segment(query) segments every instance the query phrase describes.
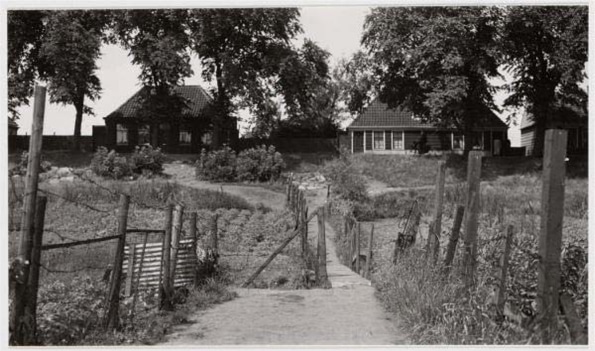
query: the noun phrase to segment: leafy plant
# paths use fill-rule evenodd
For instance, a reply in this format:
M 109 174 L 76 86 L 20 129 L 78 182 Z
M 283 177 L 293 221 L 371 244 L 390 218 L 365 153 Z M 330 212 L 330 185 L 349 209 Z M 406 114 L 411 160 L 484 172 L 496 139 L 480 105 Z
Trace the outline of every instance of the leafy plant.
M 20 176 L 26 175 L 29 157 L 28 151 L 24 151 L 21 155 L 20 161 L 17 166 L 10 170 L 9 175 L 22 175 Z M 52 166 L 51 162 L 43 160 L 43 156 L 40 164 L 40 174 L 51 170 Z
M 198 178 L 206 180 L 221 181 L 232 181 L 236 179 L 236 153 L 228 146 L 226 146 L 221 149 L 207 152 L 204 148 L 202 151 L 200 157 L 196 164 L 196 174 Z
M 271 145 L 267 148 L 264 144 L 262 146 L 245 150 L 239 153 L 237 160 L 237 178 L 241 181 L 258 181 L 263 182 L 278 179 L 285 165 L 280 153 L 276 152 L 275 147 Z
M 163 165 L 165 157 L 159 148 L 154 148 L 150 145 L 144 145 L 140 147 L 136 146 L 134 152 L 129 159 L 129 163 L 132 170 L 135 174 L 151 175 L 160 174 L 163 170 Z
M 126 176 L 130 176 L 132 174 L 132 170 L 125 157 L 121 156 L 113 150 L 111 151 L 104 147 L 99 147 L 94 156 L 91 162 L 91 168 L 96 175 L 116 179 L 120 179 Z

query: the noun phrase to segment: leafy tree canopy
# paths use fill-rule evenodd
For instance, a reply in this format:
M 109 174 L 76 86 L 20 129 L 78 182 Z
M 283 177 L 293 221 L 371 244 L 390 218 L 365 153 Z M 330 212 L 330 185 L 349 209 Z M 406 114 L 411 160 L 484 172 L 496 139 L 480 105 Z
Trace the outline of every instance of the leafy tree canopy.
M 486 107 L 495 108 L 492 98 L 495 89 L 489 84 L 489 78 L 498 76 L 498 51 L 496 43 L 499 14 L 499 9 L 486 7 L 400 7 L 398 8 L 376 8 L 366 17 L 362 43 L 369 50 L 374 69 L 380 99 L 392 107 L 402 104 L 426 122 L 449 127 L 455 127 L 468 131 L 475 123 L 479 123 L 481 114 L 476 112 Z

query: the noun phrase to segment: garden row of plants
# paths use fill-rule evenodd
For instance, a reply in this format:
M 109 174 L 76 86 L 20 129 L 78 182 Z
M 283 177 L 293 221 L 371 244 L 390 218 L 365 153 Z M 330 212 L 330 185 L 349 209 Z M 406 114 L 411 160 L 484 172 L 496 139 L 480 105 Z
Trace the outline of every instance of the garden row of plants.
M 505 176 L 482 184 L 480 211 L 478 261 L 475 286 L 467 292 L 458 273 L 463 250 L 459 244 L 451 275 L 446 278 L 441 264 L 428 265 L 423 253 L 424 242 L 419 242 L 401 256 L 394 265 L 390 256 L 399 228 L 406 220 L 413 202 L 417 201 L 423 214 L 430 215 L 433 190 L 416 190 L 386 193 L 376 196 L 368 196 L 359 158 L 346 154 L 324 165 L 325 176 L 332 181 L 333 197 L 333 214 L 330 219 L 335 230 L 339 256 L 349 257 L 349 234 L 343 232 L 343 215 L 352 215 L 359 221 L 382 221 L 375 232 L 376 243 L 374 252 L 372 281 L 377 290 L 377 294 L 388 310 L 396 313 L 411 336 L 413 343 L 430 344 L 516 344 L 539 343 L 538 333 L 534 333 L 536 326 L 535 299 L 537 282 L 540 193 L 540 173 L 527 173 Z M 568 179 L 566 183 L 565 211 L 562 262 L 562 291 L 571 296 L 585 329 L 588 322 L 587 212 L 586 179 Z M 506 318 L 493 305 L 494 289 L 497 285 L 496 273 L 499 269 L 507 225 L 514 225 L 514 236 L 508 280 L 506 285 L 508 315 L 518 314 L 520 323 Z M 446 187 L 440 248 L 445 248 L 449 239 L 456 206 L 465 202 L 465 186 Z M 553 338 L 557 344 L 570 344 L 569 332 L 560 315 L 559 331 Z M 429 169 L 427 158 L 421 157 L 424 167 Z M 417 156 L 403 162 L 416 163 Z

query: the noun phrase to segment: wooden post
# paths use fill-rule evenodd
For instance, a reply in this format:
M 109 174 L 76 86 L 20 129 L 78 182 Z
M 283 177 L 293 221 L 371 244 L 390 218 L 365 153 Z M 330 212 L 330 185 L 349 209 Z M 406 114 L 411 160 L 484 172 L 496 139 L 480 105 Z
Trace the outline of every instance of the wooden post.
M 163 242 L 162 261 L 163 271 L 160 279 L 162 287 L 163 295 L 160 302 L 161 304 L 161 308 L 165 310 L 173 310 L 172 300 L 171 302 L 172 295 L 172 291 L 170 283 L 171 265 L 171 248 L 172 228 L 173 204 L 169 204 L 167 210 L 166 215 L 165 234 L 163 238 Z
M 190 216 L 189 233 L 189 235 L 192 240 L 192 252 L 195 257 L 196 257 L 197 249 L 197 227 L 196 229 L 197 223 L 197 214 L 196 212 L 192 212 Z M 198 261 L 195 267 L 195 271 L 193 285 L 197 287 L 198 281 Z
M 23 211 L 19 241 L 18 254 L 16 258 L 11 264 L 11 278 L 14 282 L 11 293 L 14 302 L 10 317 L 10 338 L 9 343 L 13 346 L 20 346 L 25 345 L 25 340 L 29 340 L 32 330 L 29 318 L 24 315 L 27 298 L 27 284 L 29 276 L 31 257 L 31 252 L 34 234 L 34 220 L 36 205 L 39 173 L 40 167 L 44 115 L 45 107 L 46 87 L 35 85 L 35 92 L 32 131 L 29 146 L 29 155 L 27 167 L 25 194 L 23 204 Z
M 581 321 L 575 309 L 575 307 L 571 297 L 567 293 L 562 293 L 560 297 L 560 304 L 568 327 L 570 332 L 571 340 L 573 344 L 584 345 L 588 343 L 587 337 L 582 326 Z
M 39 283 L 39 274 L 41 253 L 41 249 L 43 238 L 44 223 L 47 198 L 45 195 L 39 195 L 36 204 L 34 227 L 34 235 L 31 256 L 31 260 L 30 271 L 28 279 L 28 292 L 27 294 L 28 300 L 25 306 L 25 311 L 24 315 L 32 318 L 32 328 L 31 333 L 25 336 L 25 345 L 35 345 L 37 337 L 36 317 L 37 299 Z
M 308 258 L 307 257 L 308 247 L 308 222 L 306 222 L 306 220 L 308 216 L 308 209 L 306 206 L 306 201 L 304 198 L 304 203 L 303 207 L 304 209 L 302 212 L 302 220 L 304 224 L 303 227 L 302 232 L 303 230 L 302 237 L 302 254 L 304 259 Z
M 365 275 L 366 279 L 370 279 L 370 274 L 371 266 L 373 251 L 373 244 L 374 228 L 374 224 L 372 224 L 369 237 L 368 246 L 368 251 L 366 261 Z
M 506 292 L 506 281 L 508 273 L 508 269 L 510 253 L 512 244 L 513 234 L 513 226 L 509 225 L 507 228 L 507 232 L 506 237 L 503 255 L 502 255 L 500 263 L 501 268 L 497 291 L 497 299 L 496 304 L 498 311 L 503 312 L 505 302 Z
M 539 244 L 539 253 L 541 260 L 538 273 L 537 310 L 542 328 L 542 339 L 544 343 L 550 343 L 557 327 L 557 320 L 560 280 L 560 264 L 564 207 L 565 162 L 567 142 L 567 130 L 550 129 L 546 131 L 543 162 L 541 221 L 541 230 Z
M 211 239 L 211 247 L 215 254 L 216 255 L 218 255 L 218 228 L 217 224 L 218 216 L 215 212 L 211 218 L 211 227 L 210 231 Z
M 258 276 L 270 263 L 294 238 L 300 234 L 300 228 L 296 228 L 289 236 L 267 259 L 242 285 L 242 287 L 246 287 L 252 283 Z M 306 223 L 310 221 L 317 212 L 318 211 L 313 211 L 306 220 Z
M 360 273 L 360 261 L 361 243 L 360 245 L 361 239 L 361 222 L 357 222 L 356 241 L 356 271 L 359 275 Z
M 349 267 L 353 272 L 354 268 L 354 265 L 353 261 L 355 249 L 355 230 L 354 226 L 350 225 L 348 226 L 349 230 L 349 256 L 348 261 Z
M 318 267 L 317 274 L 318 272 L 317 282 L 321 287 L 330 288 L 330 284 L 328 280 L 327 270 L 326 265 L 326 251 L 325 220 L 325 216 L 324 207 L 322 207 L 317 211 L 318 229 L 318 240 L 317 244 L 318 258 Z
M 126 232 L 128 212 L 130 197 L 123 194 L 120 197 L 118 216 L 118 230 L 117 234 L 121 236 L 118 239 L 112 275 L 111 275 L 109 299 L 109 307 L 105 324 L 105 328 L 109 330 L 119 329 L 119 310 L 120 294 L 122 271 L 122 266 L 124 255 L 124 249 L 126 238 Z
M 125 290 L 125 296 L 131 296 L 132 294 L 133 285 L 133 281 L 135 258 L 135 251 L 136 245 L 132 243 L 129 246 L 128 265 L 127 269 L 128 268 L 127 272 Z
M 139 262 L 139 267 L 136 280 L 135 288 L 133 296 L 130 318 L 132 320 L 134 315 L 137 298 L 137 297 L 139 290 L 140 283 L 140 279 L 142 276 L 144 260 L 146 248 L 148 237 L 148 233 L 143 234 L 143 240 L 141 254 Z
M 459 235 L 463 218 L 464 212 L 464 206 L 458 205 L 456 210 L 452 232 L 450 238 L 447 249 L 444 264 L 444 276 L 448 277 L 456 251 L 457 244 L 459 239 Z
M 477 257 L 477 240 L 478 222 L 480 198 L 480 187 L 481 165 L 482 155 L 481 151 L 470 151 L 467 166 L 467 182 L 468 188 L 467 193 L 465 217 L 464 216 L 465 230 L 464 244 L 465 248 L 463 261 L 462 274 L 466 287 L 469 288 L 473 285 Z
M 170 278 L 170 286 L 172 289 L 175 288 L 175 275 L 177 264 L 177 260 L 179 248 L 179 244 L 183 222 L 183 215 L 184 207 L 180 205 L 176 205 L 174 214 L 173 219 L 172 244 L 171 259 L 171 270 L 169 280 Z
M 432 230 L 430 232 L 429 243 L 430 241 L 428 256 L 431 257 L 432 263 L 437 262 L 439 251 L 439 239 L 441 235 L 441 229 L 442 213 L 444 189 L 446 165 L 444 161 L 440 161 L 438 167 L 438 172 L 436 182 L 434 216 Z

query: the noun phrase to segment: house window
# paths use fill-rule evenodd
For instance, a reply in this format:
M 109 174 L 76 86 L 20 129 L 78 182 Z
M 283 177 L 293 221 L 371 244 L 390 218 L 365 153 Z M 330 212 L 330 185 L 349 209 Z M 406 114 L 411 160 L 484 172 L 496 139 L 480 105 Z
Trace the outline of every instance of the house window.
M 182 128 L 181 127 L 179 134 L 179 144 L 182 145 L 187 145 L 191 144 L 191 133 L 189 130 Z
M 464 136 L 460 134 L 454 134 L 453 137 L 453 150 L 463 150 L 464 148 Z
M 385 148 L 385 138 L 384 140 L 385 135 L 384 131 L 374 131 L 373 135 L 374 145 L 374 149 L 377 150 L 384 150 Z
M 140 125 L 139 124 L 138 133 L 138 144 L 141 145 L 146 144 L 150 144 L 150 129 L 148 125 L 144 124 Z
M 117 124 L 116 129 L 116 141 L 117 145 L 128 145 L 128 130 L 125 126 L 121 124 Z
M 399 131 L 393 131 L 393 148 L 396 150 L 404 150 L 403 133 Z
M 212 143 L 212 134 L 211 132 L 207 132 L 203 134 L 201 138 L 201 143 L 204 145 L 211 145 Z

